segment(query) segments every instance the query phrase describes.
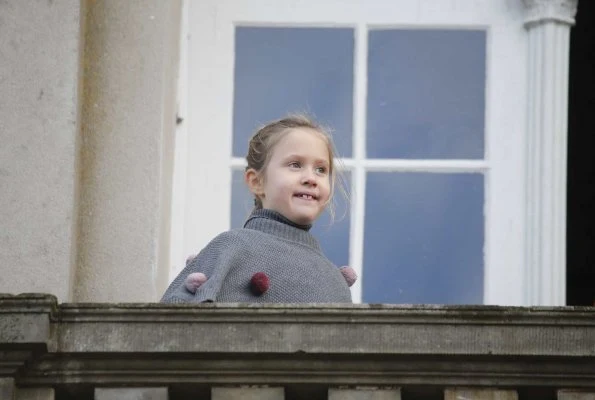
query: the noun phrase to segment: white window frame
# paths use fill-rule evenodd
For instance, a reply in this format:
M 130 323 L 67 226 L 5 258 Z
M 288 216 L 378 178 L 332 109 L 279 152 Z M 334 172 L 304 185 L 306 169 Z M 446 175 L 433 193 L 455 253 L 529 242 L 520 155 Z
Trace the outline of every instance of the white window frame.
M 353 144 L 353 157 L 341 160 L 352 174 L 350 243 L 349 262 L 362 277 L 366 171 L 453 173 L 483 173 L 485 191 L 484 304 L 523 305 L 525 288 L 524 273 L 524 206 L 526 89 L 526 33 L 523 28 L 523 8 L 518 0 L 460 0 L 447 2 L 439 0 L 252 0 L 248 2 L 229 0 L 185 1 L 182 43 L 188 47 L 182 53 L 180 82 L 182 101 L 187 112 L 177 138 L 173 201 L 174 211 L 172 224 L 171 279 L 179 272 L 188 254 L 195 254 L 216 235 L 230 227 L 231 183 L 232 169 L 242 168 L 245 160 L 231 157 L 233 102 L 234 26 L 346 27 L 355 28 Z M 386 160 L 365 158 L 367 38 L 369 28 L 486 29 L 486 65 L 485 156 L 483 160 Z M 354 301 L 361 301 L 361 280 L 352 287 Z

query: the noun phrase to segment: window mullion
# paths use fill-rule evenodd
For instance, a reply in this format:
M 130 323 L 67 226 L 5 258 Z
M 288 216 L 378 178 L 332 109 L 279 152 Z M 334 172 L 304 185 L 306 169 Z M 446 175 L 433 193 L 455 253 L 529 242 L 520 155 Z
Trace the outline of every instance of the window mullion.
M 350 238 L 350 250 L 349 255 L 350 265 L 360 277 L 352 288 L 352 295 L 354 303 L 362 303 L 362 282 L 364 278 L 363 273 L 363 261 L 365 198 L 365 189 L 366 173 L 363 163 L 366 156 L 365 141 L 366 119 L 367 69 L 368 35 L 367 26 L 360 22 L 355 30 L 354 82 L 353 149 L 354 164 L 351 183 L 351 215 Z

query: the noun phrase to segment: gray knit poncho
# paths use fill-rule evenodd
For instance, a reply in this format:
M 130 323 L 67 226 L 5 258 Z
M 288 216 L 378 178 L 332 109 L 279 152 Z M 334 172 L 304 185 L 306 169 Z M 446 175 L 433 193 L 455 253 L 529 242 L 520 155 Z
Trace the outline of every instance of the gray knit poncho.
M 317 240 L 308 231 L 311 226 L 300 226 L 293 223 L 275 211 L 264 209 L 253 211 L 242 229 L 235 229 L 222 233 L 212 240 L 184 269 L 169 286 L 160 302 L 169 303 L 195 303 L 213 301 L 221 302 L 288 303 L 351 303 L 351 294 L 346 282 L 338 268 L 323 255 Z M 269 289 L 260 296 L 253 295 L 250 289 L 250 280 L 256 272 L 264 272 L 270 279 Z M 184 287 L 185 278 L 192 272 L 203 272 L 209 279 L 193 294 Z

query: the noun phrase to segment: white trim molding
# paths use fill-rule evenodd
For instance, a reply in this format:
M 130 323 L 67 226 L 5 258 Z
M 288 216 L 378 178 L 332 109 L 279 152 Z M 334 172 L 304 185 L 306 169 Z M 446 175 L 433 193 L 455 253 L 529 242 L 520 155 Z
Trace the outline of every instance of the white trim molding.
M 526 295 L 525 304 L 530 305 L 564 305 L 566 301 L 566 196 L 567 139 L 568 73 L 570 28 L 574 21 L 578 0 L 523 0 L 526 10 L 525 26 L 528 32 L 528 73 L 526 167 Z
M 520 0 L 423 0 L 300 0 L 297 8 L 295 0 L 254 0 L 247 2 L 232 0 L 187 1 L 185 10 L 188 20 L 185 37 L 187 74 L 181 74 L 187 97 L 187 110 L 192 110 L 184 119 L 186 148 L 180 148 L 184 153 L 178 164 L 185 168 L 176 189 L 184 198 L 171 228 L 175 235 L 172 241 L 174 276 L 182 268 L 186 257 L 199 251 L 215 236 L 230 228 L 232 173 L 242 169 L 246 161 L 232 153 L 235 55 L 235 26 L 275 27 L 348 27 L 354 30 L 353 107 L 353 148 L 351 158 L 340 159 L 337 165 L 349 171 L 351 186 L 349 246 L 349 265 L 361 274 L 352 291 L 352 298 L 357 302 L 361 300 L 361 284 L 366 281 L 363 237 L 373 229 L 366 226 L 366 179 L 369 172 L 481 173 L 484 178 L 484 304 L 523 305 L 526 300 L 524 272 L 525 258 L 525 154 L 527 77 L 527 32 L 523 29 L 524 7 Z M 369 159 L 366 149 L 368 33 L 377 29 L 437 29 L 485 31 L 485 92 L 484 125 L 485 151 L 482 158 L 475 159 Z

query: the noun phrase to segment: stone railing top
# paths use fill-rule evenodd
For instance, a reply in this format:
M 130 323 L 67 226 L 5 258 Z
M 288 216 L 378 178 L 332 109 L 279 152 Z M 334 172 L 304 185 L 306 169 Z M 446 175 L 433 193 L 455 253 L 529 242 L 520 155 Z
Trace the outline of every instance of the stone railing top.
M 0 339 L 6 342 L 13 338 L 16 342 L 39 341 L 46 342 L 50 351 L 98 352 L 103 351 L 162 352 L 174 351 L 185 352 L 241 351 L 248 352 L 283 352 L 304 351 L 345 353 L 442 354 L 588 355 L 595 356 L 595 307 L 524 307 L 372 304 L 352 305 L 324 304 L 227 304 L 223 303 L 193 304 L 126 303 L 116 304 L 102 303 L 58 304 L 54 296 L 34 294 L 17 295 L 0 295 L 0 315 L 12 315 L 10 326 L 1 323 Z M 198 330 L 202 340 L 195 340 Z M 51 323 L 57 329 L 48 329 Z
M 346 304 L 318 303 L 292 304 L 222 303 L 178 304 L 143 303 L 58 303 L 55 296 L 46 294 L 26 293 L 16 295 L 0 293 L 0 313 L 47 313 L 51 320 L 63 322 L 86 321 L 114 321 L 177 322 L 181 321 L 196 322 L 193 317 L 199 317 L 198 322 L 220 322 L 229 320 L 250 322 L 298 322 L 297 317 L 302 322 L 357 323 L 381 322 L 386 323 L 468 324 L 511 325 L 595 325 L 595 307 L 581 306 L 566 306 L 562 307 L 542 306 L 523 307 L 515 306 L 469 305 L 415 304 Z
M 0 374 L 11 374 L 29 358 L 29 366 L 20 379 L 25 384 L 73 381 L 139 383 L 154 380 L 161 382 L 199 381 L 218 374 L 233 376 L 234 382 L 257 383 L 265 373 L 267 383 L 298 381 L 328 381 L 333 378 L 339 383 L 360 382 L 383 384 L 394 382 L 423 382 L 424 376 L 431 382 L 461 382 L 467 384 L 506 382 L 513 384 L 559 383 L 571 378 L 582 385 L 595 384 L 595 307 L 522 307 L 372 304 L 358 305 L 314 304 L 226 304 L 222 303 L 169 305 L 152 303 L 96 304 L 58 304 L 54 296 L 25 293 L 17 296 L 0 294 Z M 476 369 L 484 370 L 476 381 Z

